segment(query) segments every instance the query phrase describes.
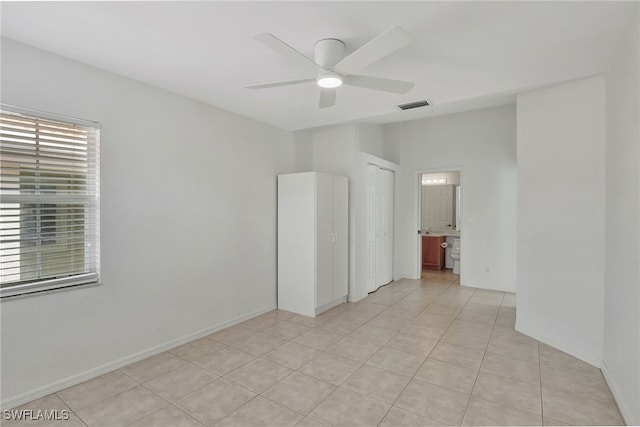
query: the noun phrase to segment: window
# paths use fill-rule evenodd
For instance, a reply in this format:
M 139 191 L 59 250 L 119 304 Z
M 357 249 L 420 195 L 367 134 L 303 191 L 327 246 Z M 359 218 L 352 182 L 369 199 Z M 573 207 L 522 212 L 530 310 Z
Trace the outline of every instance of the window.
M 71 286 L 97 283 L 99 278 L 99 125 L 95 123 L 31 111 L 15 107 L 0 105 L 0 294 L 3 298 Z

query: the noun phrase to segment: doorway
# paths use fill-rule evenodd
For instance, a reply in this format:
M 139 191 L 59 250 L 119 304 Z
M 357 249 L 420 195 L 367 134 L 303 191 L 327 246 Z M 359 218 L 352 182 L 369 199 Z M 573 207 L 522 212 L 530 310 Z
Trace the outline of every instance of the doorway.
M 369 163 L 367 167 L 367 262 L 368 266 L 367 273 L 367 292 L 373 292 L 383 285 L 390 283 L 393 279 L 393 216 L 394 194 L 394 171 Z
M 459 275 L 461 257 L 451 256 L 453 248 L 460 245 L 461 223 L 461 197 L 462 185 L 461 170 L 452 170 L 425 171 L 418 174 L 418 252 L 418 277 L 422 277 L 425 272 L 446 271 Z

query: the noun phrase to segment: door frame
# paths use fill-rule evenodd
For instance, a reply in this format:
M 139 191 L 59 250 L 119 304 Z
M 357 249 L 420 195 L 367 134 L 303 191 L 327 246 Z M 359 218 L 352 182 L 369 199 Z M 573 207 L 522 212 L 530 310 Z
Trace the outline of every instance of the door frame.
M 464 182 L 464 172 L 462 167 L 441 167 L 437 168 L 420 169 L 414 173 L 414 194 L 417 206 L 417 216 L 414 231 L 421 230 L 422 228 L 422 183 L 421 178 L 422 174 L 453 172 L 458 172 L 460 175 L 460 186 L 462 189 Z M 416 238 L 415 242 L 417 263 L 416 276 L 420 280 L 422 273 L 422 235 L 418 233 L 415 233 Z M 463 222 L 464 203 L 461 200 L 460 213 L 460 222 Z M 462 243 L 465 226 L 464 228 L 460 223 L 460 238 Z M 462 283 L 462 266 L 464 261 L 461 256 L 460 262 L 461 270 L 460 278 Z

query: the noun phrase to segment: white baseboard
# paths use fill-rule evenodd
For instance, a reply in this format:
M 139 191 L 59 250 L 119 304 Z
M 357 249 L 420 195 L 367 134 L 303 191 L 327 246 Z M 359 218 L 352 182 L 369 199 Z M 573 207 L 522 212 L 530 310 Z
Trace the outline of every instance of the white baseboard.
M 604 361 L 602 361 L 601 366 L 601 370 L 606 381 L 610 389 L 619 409 L 624 421 L 626 425 L 640 425 L 640 419 L 634 419 L 634 416 L 629 408 L 625 405 L 625 401 L 619 388 L 617 384 L 611 375 Z
M 355 295 L 349 294 L 348 297 L 347 301 L 353 303 L 360 301 L 365 298 L 369 294 L 361 295 Z
M 347 301 L 347 297 L 345 296 L 340 298 L 339 298 L 323 306 L 316 308 L 315 313 L 316 316 L 322 313 Z
M 163 352 L 239 323 L 267 312 L 276 309 L 276 303 L 242 316 L 224 322 L 220 324 L 197 331 L 165 343 L 113 361 L 80 373 L 29 391 L 22 394 L 4 399 L 0 403 L 0 408 L 4 410 L 15 407 L 83 382 Z

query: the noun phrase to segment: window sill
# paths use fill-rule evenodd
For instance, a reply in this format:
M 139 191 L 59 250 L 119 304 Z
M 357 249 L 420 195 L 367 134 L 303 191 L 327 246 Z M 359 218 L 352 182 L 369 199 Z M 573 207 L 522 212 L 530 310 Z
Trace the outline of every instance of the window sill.
M 13 300 L 19 298 L 40 295 L 67 290 L 76 289 L 80 287 L 96 286 L 100 284 L 99 278 L 96 273 L 90 273 L 79 277 L 75 277 L 59 279 L 55 279 L 46 281 L 20 285 L 0 289 L 0 298 L 2 301 Z

